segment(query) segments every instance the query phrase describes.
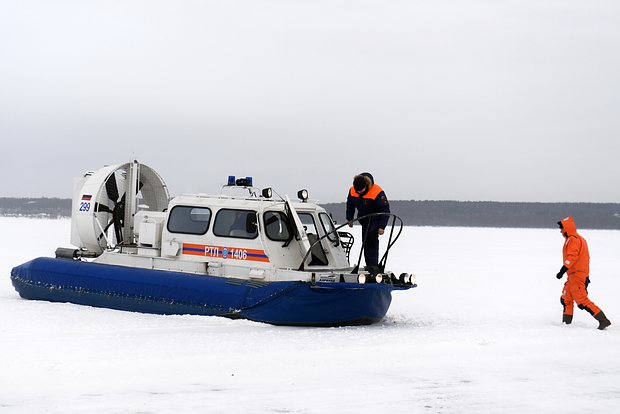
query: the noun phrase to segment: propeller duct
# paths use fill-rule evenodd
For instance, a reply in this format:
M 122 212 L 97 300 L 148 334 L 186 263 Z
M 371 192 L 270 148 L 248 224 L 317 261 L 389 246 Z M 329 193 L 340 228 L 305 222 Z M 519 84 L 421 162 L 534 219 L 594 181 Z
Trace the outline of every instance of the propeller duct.
M 86 174 L 75 183 L 72 211 L 72 244 L 88 251 L 100 253 L 107 248 L 112 248 L 120 244 L 133 244 L 133 217 L 138 207 L 142 210 L 157 211 L 163 211 L 168 207 L 169 195 L 167 187 L 160 176 L 150 167 L 134 161 L 130 163 L 113 165 Z M 135 176 L 135 183 L 131 178 Z

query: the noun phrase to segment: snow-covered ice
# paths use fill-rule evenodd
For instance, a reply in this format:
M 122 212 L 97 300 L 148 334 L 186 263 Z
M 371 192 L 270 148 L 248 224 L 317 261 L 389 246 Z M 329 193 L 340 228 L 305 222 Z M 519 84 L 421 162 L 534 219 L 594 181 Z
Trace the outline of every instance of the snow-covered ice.
M 580 230 L 589 243 L 592 260 L 590 298 L 603 309 L 613 324 L 607 331 L 598 331 L 596 321 L 584 311 L 577 310 L 572 326 L 562 325 L 559 298 L 563 283 L 554 278 L 561 265 L 562 238 L 552 222 L 549 229 L 502 229 L 407 227 L 388 260 L 391 270 L 416 272 L 419 288 L 394 294 L 392 305 L 384 322 L 373 326 L 337 328 L 290 328 L 216 317 L 147 315 L 74 305 L 22 300 L 14 290 L 9 278 L 12 267 L 38 256 L 52 256 L 57 246 L 69 246 L 70 220 L 0 218 L 1 244 L 0 263 L 0 413 L 42 412 L 171 413 L 183 412 L 238 413 L 620 413 L 620 337 L 620 231 Z

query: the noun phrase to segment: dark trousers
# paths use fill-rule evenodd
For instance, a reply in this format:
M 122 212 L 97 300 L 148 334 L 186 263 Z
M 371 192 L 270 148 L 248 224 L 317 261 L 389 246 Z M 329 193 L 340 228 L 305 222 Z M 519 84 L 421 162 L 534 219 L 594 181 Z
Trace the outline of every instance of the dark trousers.
M 378 229 L 367 231 L 369 230 L 362 228 L 362 235 L 364 242 L 364 255 L 366 266 L 368 270 L 372 270 L 371 267 L 377 268 L 379 261 L 379 240 Z

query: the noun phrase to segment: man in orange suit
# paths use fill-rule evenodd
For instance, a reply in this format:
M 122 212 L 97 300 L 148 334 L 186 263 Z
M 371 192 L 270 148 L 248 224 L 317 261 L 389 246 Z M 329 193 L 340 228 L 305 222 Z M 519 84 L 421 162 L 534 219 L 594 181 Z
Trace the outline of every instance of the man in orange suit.
M 573 218 L 569 216 L 558 222 L 561 232 L 565 239 L 563 250 L 563 265 L 556 277 L 560 280 L 566 272 L 568 273 L 567 280 L 564 286 L 561 298 L 561 302 L 564 308 L 562 323 L 571 324 L 573 318 L 574 302 L 576 302 L 579 308 L 585 310 L 591 314 L 599 323 L 598 329 L 603 330 L 611 324 L 601 309 L 588 298 L 587 286 L 590 282 L 589 277 L 589 264 L 590 260 L 588 246 L 586 240 L 578 234 Z

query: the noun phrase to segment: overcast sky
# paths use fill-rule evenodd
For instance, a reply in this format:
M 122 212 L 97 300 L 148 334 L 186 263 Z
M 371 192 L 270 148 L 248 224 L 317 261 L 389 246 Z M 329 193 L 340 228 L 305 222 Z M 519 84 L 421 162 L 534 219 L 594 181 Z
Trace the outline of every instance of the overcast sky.
M 0 4 L 0 135 L 3 158 L 0 164 L 0 196 L 71 197 L 74 177 L 107 164 L 127 162 L 132 156 L 160 172 L 173 195 L 190 192 L 216 193 L 229 175 L 252 175 L 256 185 L 292 195 L 301 187 L 309 189 L 311 197 L 326 202 L 343 202 L 355 172 L 371 171 L 390 199 L 620 202 L 620 1 L 480 0 L 321 0 L 65 1 L 3 0 Z

